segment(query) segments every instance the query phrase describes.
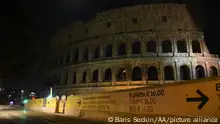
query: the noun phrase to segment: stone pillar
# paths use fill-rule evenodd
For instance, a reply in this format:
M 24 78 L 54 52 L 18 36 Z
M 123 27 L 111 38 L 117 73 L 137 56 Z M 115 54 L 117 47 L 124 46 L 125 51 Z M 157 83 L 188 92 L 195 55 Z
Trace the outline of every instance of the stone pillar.
M 118 46 L 116 42 L 114 42 L 112 46 L 113 47 L 112 50 L 112 55 L 114 59 L 117 55 L 118 51 Z
M 192 40 L 190 36 L 188 36 L 186 41 L 187 45 L 187 49 L 189 53 L 193 53 L 191 40 Z
M 88 48 L 88 60 L 91 61 L 93 56 L 93 54 L 92 47 L 90 45 Z
M 218 76 L 220 76 L 220 63 L 218 62 L 217 61 L 218 69 L 217 67 L 218 71 Z
M 99 83 L 103 82 L 103 69 L 101 68 L 99 69 L 98 70 L 98 81 Z
M 210 77 L 210 72 L 208 71 L 209 69 L 208 70 L 209 65 L 208 62 L 205 62 L 204 66 L 205 65 L 204 69 L 205 71 L 205 77 Z
M 178 53 L 177 42 L 177 40 L 174 36 L 173 39 L 173 51 L 174 53 Z
M 127 81 L 127 85 L 130 85 L 131 78 L 132 72 L 132 68 L 130 64 L 128 64 L 126 68 L 127 70 L 126 75 Z
M 143 64 L 141 65 L 142 73 L 142 80 L 143 84 L 147 84 L 146 74 L 147 68 L 146 69 L 147 65 Z
M 191 72 L 190 70 L 191 74 L 191 79 L 196 79 L 197 78 L 196 75 L 196 69 L 195 71 L 196 66 L 194 62 L 191 62 Z
M 132 53 L 132 44 L 129 40 L 127 43 L 125 42 L 127 46 L 127 52 L 126 50 L 127 56 L 130 56 Z
M 158 38 L 156 42 L 157 52 L 158 53 L 162 53 L 162 44 L 161 43 L 162 41 Z
M 112 85 L 115 85 L 116 81 L 116 70 L 115 65 L 113 65 L 112 70 Z
M 159 62 L 159 70 L 160 70 L 159 76 L 160 75 L 160 79 L 159 82 L 160 82 L 160 84 L 164 84 L 165 82 L 164 82 L 164 68 L 163 68 L 163 64 Z M 158 79 L 159 79 L 159 78 Z
M 104 53 L 105 46 L 102 44 L 100 46 L 100 58 L 103 58 L 105 56 Z
M 176 61 L 174 61 L 172 65 L 173 65 L 173 70 L 174 68 L 173 72 L 174 70 L 174 80 L 177 81 L 177 68 Z
M 92 77 L 92 72 L 90 67 L 87 71 L 86 81 L 87 83 L 91 83 Z
M 146 43 L 147 42 L 143 41 L 141 43 L 141 55 L 144 55 L 146 52 Z
M 176 60 L 174 62 L 174 69 L 175 79 L 178 83 L 180 80 L 180 66 Z

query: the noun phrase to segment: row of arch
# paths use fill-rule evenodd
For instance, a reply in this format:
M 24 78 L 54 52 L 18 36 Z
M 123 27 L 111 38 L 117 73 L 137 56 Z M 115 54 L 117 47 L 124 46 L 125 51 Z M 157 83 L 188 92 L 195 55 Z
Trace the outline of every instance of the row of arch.
M 169 53 L 173 52 L 172 42 L 169 40 L 165 40 L 163 41 L 162 42 L 162 53 Z M 186 53 L 188 52 L 186 40 L 180 40 L 178 41 L 177 42 L 177 51 L 180 53 Z M 132 43 L 131 52 L 133 54 L 141 54 L 142 52 L 141 42 L 139 41 L 135 41 Z M 157 52 L 157 48 L 156 41 L 148 41 L 146 45 L 146 52 L 156 53 Z M 63 54 L 61 55 L 60 60 L 55 59 L 55 68 L 58 64 L 58 60 L 60 65 L 64 64 L 64 60 L 66 62 L 66 64 L 70 63 L 71 59 L 70 60 L 71 56 L 70 52 L 67 52 L 65 59 Z M 111 44 L 109 44 L 105 46 L 104 51 L 104 57 L 112 57 L 113 55 L 113 45 Z M 200 42 L 196 40 L 195 40 L 191 42 L 192 44 L 192 52 L 195 53 L 201 53 L 201 49 Z M 127 52 L 126 47 L 126 43 L 121 43 L 118 45 L 117 54 L 118 55 L 125 55 Z M 96 59 L 101 57 L 101 47 L 97 47 L 93 49 L 92 53 L 92 59 Z M 84 49 L 82 58 L 84 61 L 88 61 L 89 59 L 89 51 L 87 47 L 86 49 Z M 78 48 L 74 50 L 74 53 L 72 59 L 75 62 L 79 61 L 79 50 Z
M 155 66 L 151 66 L 146 69 L 146 70 L 140 67 L 137 66 L 133 68 L 130 74 L 129 75 L 129 70 L 123 67 L 118 69 L 115 75 L 116 81 L 126 81 L 130 76 L 132 81 L 141 81 L 143 78 L 143 72 L 147 74 L 146 75 L 147 80 L 151 80 L 154 81 L 159 80 L 158 78 L 159 72 L 158 74 L 158 70 Z M 163 68 L 164 80 L 176 80 L 175 78 L 175 74 L 174 69 L 172 65 L 168 65 Z M 191 80 L 192 78 L 191 74 L 190 69 L 187 65 L 183 65 L 181 66 L 180 67 L 180 71 L 179 76 L 180 74 L 180 80 Z M 195 67 L 196 77 L 198 79 L 207 77 L 205 75 L 205 70 L 202 65 L 198 65 Z M 104 82 L 108 82 L 112 81 L 112 75 L 115 73 L 112 73 L 112 69 L 110 68 L 109 68 L 104 71 L 103 80 Z M 92 82 L 99 82 L 99 70 L 97 69 L 92 72 Z M 210 76 L 218 76 L 218 69 L 214 66 L 210 66 L 209 72 L 210 70 Z M 82 75 L 82 83 L 85 83 L 87 78 L 87 73 L 85 70 Z M 76 83 L 76 72 L 74 72 L 73 77 L 73 84 Z

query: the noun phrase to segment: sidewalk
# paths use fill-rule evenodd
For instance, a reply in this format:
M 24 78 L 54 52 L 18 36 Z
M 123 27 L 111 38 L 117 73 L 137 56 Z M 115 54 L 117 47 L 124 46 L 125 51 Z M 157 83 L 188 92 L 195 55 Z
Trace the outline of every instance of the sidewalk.
M 103 124 L 106 122 L 93 120 L 87 119 L 74 117 L 72 116 L 68 116 L 64 114 L 56 113 L 51 113 L 41 112 L 33 110 L 28 110 L 28 112 L 26 114 L 27 116 L 36 117 L 38 118 L 39 117 L 44 120 L 48 122 L 48 123 L 55 124 L 64 124 L 65 121 L 65 124 L 69 124 L 75 122 L 73 123 L 77 122 L 81 123 L 82 122 L 86 124 L 88 123 L 89 124 Z

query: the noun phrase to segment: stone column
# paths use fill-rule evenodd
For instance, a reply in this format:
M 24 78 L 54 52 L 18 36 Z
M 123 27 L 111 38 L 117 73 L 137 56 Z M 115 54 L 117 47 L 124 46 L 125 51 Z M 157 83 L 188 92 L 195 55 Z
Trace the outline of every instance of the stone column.
M 128 85 L 130 85 L 131 78 L 132 68 L 130 64 L 128 64 L 126 68 L 127 72 L 126 71 L 127 84 Z
M 142 80 L 143 84 L 147 84 L 146 73 L 147 69 L 147 65 L 143 64 L 141 65 L 142 73 Z
M 174 61 L 172 65 L 173 65 L 174 78 L 175 81 L 177 81 L 177 68 L 176 61 Z
M 208 70 L 209 65 L 208 62 L 205 62 L 204 66 L 205 65 L 204 69 L 205 71 L 205 77 L 210 77 L 210 72 L 208 71 L 209 69 Z
M 87 73 L 86 80 L 87 83 L 91 83 L 92 77 L 92 72 L 90 67 L 86 72 Z
M 174 69 L 175 79 L 178 83 L 180 80 L 180 66 L 176 60 L 174 62 Z
M 129 40 L 128 42 L 125 42 L 127 46 L 127 52 L 126 50 L 127 56 L 131 56 L 132 52 L 132 44 Z
M 192 40 L 190 36 L 188 36 L 186 41 L 187 45 L 187 49 L 189 53 L 193 53 L 191 40 Z
M 104 56 L 104 50 L 105 46 L 101 44 L 100 47 L 100 58 L 103 58 Z
M 115 65 L 113 65 L 112 70 L 112 85 L 115 85 L 116 81 L 116 70 Z
M 117 43 L 115 42 L 113 42 L 112 48 L 113 46 L 112 51 L 112 55 L 114 59 L 117 55 L 118 51 Z
M 174 53 L 178 53 L 177 42 L 177 41 L 176 37 L 173 37 L 173 51 Z
M 190 70 L 191 74 L 191 79 L 196 79 L 197 78 L 196 75 L 196 69 L 195 71 L 196 66 L 194 62 L 191 62 L 191 72 Z
M 93 54 L 92 47 L 90 45 L 88 48 L 88 60 L 91 61 L 93 56 Z
M 164 71 L 163 64 L 159 62 L 159 66 L 160 74 L 159 72 L 160 78 L 160 80 L 158 77 L 160 84 L 164 84 L 165 83 L 164 80 Z
M 99 83 L 103 82 L 103 70 L 104 69 L 100 68 L 98 70 L 99 74 L 98 72 L 98 81 Z
M 218 77 L 220 74 L 220 63 L 218 62 L 217 61 L 218 69 L 217 67 L 218 71 Z
M 141 44 L 141 55 L 144 55 L 146 52 L 146 45 L 145 41 L 142 41 Z

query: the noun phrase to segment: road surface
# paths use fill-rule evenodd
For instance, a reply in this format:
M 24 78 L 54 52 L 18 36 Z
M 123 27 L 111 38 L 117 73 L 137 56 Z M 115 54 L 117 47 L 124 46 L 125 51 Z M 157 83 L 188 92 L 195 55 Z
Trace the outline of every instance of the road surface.
M 61 116 L 53 114 L 48 114 L 39 112 L 27 111 L 23 108 L 19 106 L 16 106 L 10 107 L 6 105 L 7 106 L 1 106 L 0 104 L 0 124 L 80 124 L 102 124 L 106 122 L 100 122 L 96 121 L 86 120 L 70 117 Z

